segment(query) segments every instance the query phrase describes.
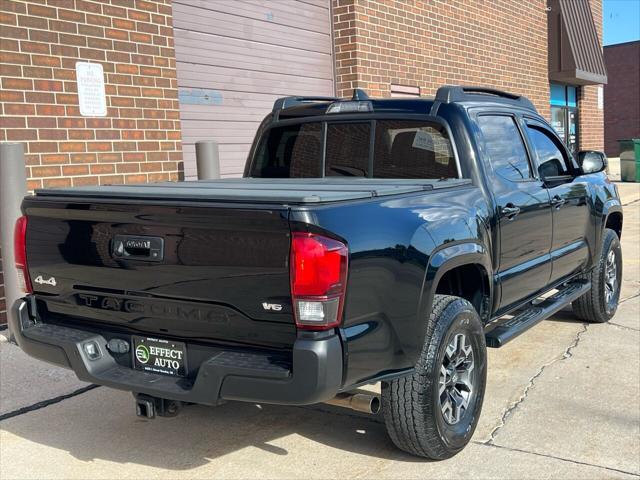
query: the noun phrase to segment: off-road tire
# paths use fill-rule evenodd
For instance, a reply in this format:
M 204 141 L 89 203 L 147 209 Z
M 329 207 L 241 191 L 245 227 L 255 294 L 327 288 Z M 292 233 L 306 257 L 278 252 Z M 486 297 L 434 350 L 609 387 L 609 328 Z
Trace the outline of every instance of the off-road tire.
M 591 282 L 591 289 L 586 293 L 571 304 L 575 315 L 582 320 L 593 323 L 604 323 L 608 321 L 615 315 L 618 305 L 621 287 L 622 273 L 622 255 L 620 242 L 616 233 L 610 229 L 604 229 L 601 251 L 595 266 L 590 272 L 580 277 Z M 607 270 L 607 260 L 610 252 L 614 252 L 617 269 L 616 271 L 617 277 L 617 290 L 611 302 L 607 302 L 605 292 L 605 286 Z
M 413 375 L 392 380 L 382 384 L 383 411 L 388 434 L 397 447 L 411 454 L 436 460 L 449 458 L 461 451 L 472 437 L 480 415 L 486 384 L 486 346 L 483 325 L 474 307 L 466 300 L 455 296 L 435 295 L 431 314 L 427 320 L 428 324 L 424 344 Z M 446 422 L 440 403 L 438 381 L 446 349 L 452 338 L 462 332 L 469 338 L 473 351 L 476 372 L 473 399 L 457 424 L 451 425 Z

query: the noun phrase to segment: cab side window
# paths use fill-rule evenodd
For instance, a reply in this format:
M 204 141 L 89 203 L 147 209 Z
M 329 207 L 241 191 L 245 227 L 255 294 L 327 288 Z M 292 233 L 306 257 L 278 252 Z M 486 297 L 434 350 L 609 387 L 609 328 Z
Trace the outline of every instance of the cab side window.
M 483 135 L 487 151 L 492 168 L 497 175 L 509 181 L 520 181 L 532 178 L 531 170 L 527 152 L 521 135 L 513 117 L 505 115 L 480 115 L 478 119 L 478 125 Z
M 538 156 L 539 172 L 541 177 L 561 176 L 570 174 L 567 164 L 567 159 L 560 148 L 549 133 L 542 128 L 532 125 L 527 125 L 527 134 L 530 140 L 532 146 Z

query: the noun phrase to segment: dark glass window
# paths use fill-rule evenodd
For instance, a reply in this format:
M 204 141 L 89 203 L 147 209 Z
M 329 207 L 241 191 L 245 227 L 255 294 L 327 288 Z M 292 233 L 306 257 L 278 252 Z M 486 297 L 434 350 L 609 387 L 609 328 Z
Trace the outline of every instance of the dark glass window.
M 358 176 L 363 177 L 368 176 L 368 172 L 370 141 L 370 122 L 365 123 L 329 123 L 327 126 L 327 137 L 325 167 L 325 176 Z
M 426 179 L 457 178 L 458 174 L 456 162 L 451 143 L 444 129 L 438 124 L 422 121 L 390 120 L 376 120 L 374 155 L 370 155 L 372 122 L 327 122 L 325 161 L 325 176 L 348 176 L 382 178 L 403 178 Z M 322 178 L 322 122 L 312 122 L 272 128 L 261 141 L 257 151 L 250 176 L 266 178 Z M 374 169 L 371 173 L 370 161 Z
M 523 141 L 514 119 L 510 116 L 485 115 L 478 117 L 478 123 L 484 138 L 487 152 L 493 169 L 496 174 L 508 180 L 517 181 L 531 178 L 531 172 L 527 154 Z
M 458 173 L 455 159 L 450 141 L 439 125 L 427 123 L 422 121 L 388 120 L 378 120 L 376 125 L 375 152 L 373 178 L 410 178 L 425 179 L 458 178 Z
M 251 176 L 266 178 L 316 178 L 322 176 L 321 163 L 322 128 L 320 123 L 304 123 L 283 127 L 274 128 L 269 131 L 268 135 L 262 142 L 257 152 Z
M 534 126 L 528 125 L 527 132 L 532 145 L 536 152 L 538 160 L 540 174 L 544 177 L 566 175 L 569 173 L 566 163 L 565 157 L 556 142 L 552 139 L 548 133 L 541 129 Z

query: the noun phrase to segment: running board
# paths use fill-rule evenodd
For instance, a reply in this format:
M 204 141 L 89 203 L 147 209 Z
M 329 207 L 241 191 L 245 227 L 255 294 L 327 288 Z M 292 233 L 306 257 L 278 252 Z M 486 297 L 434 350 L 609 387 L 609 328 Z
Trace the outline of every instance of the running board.
M 487 330 L 485 334 L 487 347 L 498 348 L 503 346 L 538 323 L 548 318 L 584 294 L 588 292 L 591 286 L 590 282 L 580 281 L 573 281 L 559 288 L 555 294 L 534 305 L 531 302 L 529 308 L 516 314 L 514 317 L 507 319 L 498 319 L 488 325 Z

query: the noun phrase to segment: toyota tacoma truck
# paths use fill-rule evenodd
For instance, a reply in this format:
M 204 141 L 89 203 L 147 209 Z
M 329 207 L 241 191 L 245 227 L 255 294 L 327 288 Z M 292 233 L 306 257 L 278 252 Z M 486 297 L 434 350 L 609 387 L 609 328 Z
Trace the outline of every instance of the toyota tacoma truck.
M 500 347 L 569 304 L 579 320 L 605 323 L 615 314 L 620 293 L 622 210 L 618 192 L 605 173 L 606 156 L 594 150 L 572 154 L 527 98 L 489 88 L 445 86 L 433 98 L 373 99 L 357 89 L 352 98 L 290 97 L 279 99 L 259 127 L 242 178 L 192 182 L 38 190 L 24 199 L 15 232 L 16 265 L 26 295 L 14 305 L 11 328 L 20 347 L 29 355 L 73 370 L 84 381 L 133 392 L 139 416 L 174 416 L 184 404 L 217 405 L 228 400 L 273 404 L 306 405 L 326 402 L 375 413 L 381 408 L 390 437 L 402 451 L 440 460 L 458 453 L 469 441 L 478 422 L 486 386 L 487 347 Z M 357 389 L 381 381 L 380 397 Z

